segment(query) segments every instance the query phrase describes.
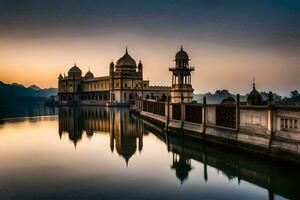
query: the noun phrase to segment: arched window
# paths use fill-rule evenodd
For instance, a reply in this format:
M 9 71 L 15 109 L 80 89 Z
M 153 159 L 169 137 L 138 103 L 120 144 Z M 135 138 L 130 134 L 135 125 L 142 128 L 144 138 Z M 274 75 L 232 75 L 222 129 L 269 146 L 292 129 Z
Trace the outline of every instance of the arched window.
M 124 94 L 124 99 L 125 101 L 127 96 L 125 92 Z

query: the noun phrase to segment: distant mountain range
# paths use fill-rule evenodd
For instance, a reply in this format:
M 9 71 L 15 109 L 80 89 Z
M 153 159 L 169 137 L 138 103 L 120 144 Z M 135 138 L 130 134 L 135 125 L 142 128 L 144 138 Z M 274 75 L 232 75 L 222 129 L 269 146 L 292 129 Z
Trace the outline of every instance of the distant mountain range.
M 56 88 L 52 88 L 42 89 L 39 87 L 35 85 L 31 85 L 30 87 L 26 87 L 21 84 L 15 83 L 10 84 L 6 84 L 0 81 L 0 104 L 8 104 L 18 102 L 44 102 L 48 100 L 50 96 L 57 95 L 57 90 Z

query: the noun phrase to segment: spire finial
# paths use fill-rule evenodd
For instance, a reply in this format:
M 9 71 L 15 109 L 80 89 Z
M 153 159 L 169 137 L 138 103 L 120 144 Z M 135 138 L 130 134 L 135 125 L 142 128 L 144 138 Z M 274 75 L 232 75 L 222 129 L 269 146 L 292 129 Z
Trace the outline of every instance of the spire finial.
M 255 78 L 253 78 L 253 89 L 255 89 Z
M 126 54 L 128 54 L 128 48 L 126 44 Z
M 76 66 L 76 62 L 74 62 L 74 66 Z
M 182 44 L 180 50 L 183 51 L 183 47 Z

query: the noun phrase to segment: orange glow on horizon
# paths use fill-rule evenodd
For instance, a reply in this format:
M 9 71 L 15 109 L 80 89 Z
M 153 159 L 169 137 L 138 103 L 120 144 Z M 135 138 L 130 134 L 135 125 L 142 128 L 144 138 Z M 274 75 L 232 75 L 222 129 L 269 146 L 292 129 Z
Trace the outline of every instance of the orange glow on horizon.
M 0 55 L 0 80 L 6 83 L 18 82 L 27 86 L 35 84 L 43 88 L 53 87 L 57 88 L 57 78 L 60 73 L 65 74 L 75 61 L 85 74 L 90 67 L 95 76 L 103 76 L 108 75 L 108 71 L 109 63 L 113 60 L 115 63 L 124 53 L 127 44 L 130 55 L 137 61 L 141 59 L 144 65 L 144 79 L 150 79 L 150 85 L 170 85 L 171 75 L 167 69 L 174 64 L 173 60 L 182 43 L 184 48 L 188 53 L 191 59 L 191 65 L 195 67 L 195 71 L 192 76 L 192 81 L 195 92 L 213 92 L 217 89 L 221 89 L 226 88 L 233 92 L 237 92 L 244 93 L 250 90 L 252 77 L 256 77 L 257 85 L 260 90 L 272 90 L 276 92 L 284 92 L 288 93 L 291 89 L 299 89 L 300 82 L 296 75 L 300 73 L 298 65 L 300 58 L 293 54 L 281 54 L 272 50 L 266 51 L 263 49 L 250 49 L 233 46 L 228 46 L 200 41 L 175 41 L 172 39 L 151 39 L 138 36 L 134 37 L 124 37 L 115 35 L 109 37 L 99 38 L 95 37 L 83 38 L 79 37 L 69 38 L 54 38 L 20 39 L 16 40 L 12 39 L 1 40 Z M 289 69 L 285 70 L 288 65 Z

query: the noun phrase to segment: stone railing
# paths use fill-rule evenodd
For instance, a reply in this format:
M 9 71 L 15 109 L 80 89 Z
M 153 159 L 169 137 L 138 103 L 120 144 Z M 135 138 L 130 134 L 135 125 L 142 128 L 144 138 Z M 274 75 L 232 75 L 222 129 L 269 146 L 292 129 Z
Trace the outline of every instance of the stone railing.
M 173 104 L 169 102 L 160 102 L 152 100 L 146 100 L 140 99 L 135 102 L 135 107 L 143 117 L 157 121 L 168 131 L 183 135 L 187 135 L 212 141 L 223 142 L 226 144 L 236 145 L 240 148 L 247 149 L 261 153 L 271 154 L 286 159 L 296 159 L 300 161 L 300 107 L 295 106 L 285 107 L 271 103 L 263 106 L 255 106 L 241 105 L 235 102 L 212 105 L 207 105 L 205 101 L 201 104 L 191 103 L 192 104 L 182 103 Z
M 168 102 L 161 102 L 153 100 L 137 99 L 135 102 L 134 107 L 142 111 L 162 116 L 168 118 L 169 121 L 180 121 L 185 123 L 189 123 L 203 125 L 210 127 L 214 127 L 227 129 L 254 133 L 264 135 L 272 135 L 283 137 L 290 138 L 290 135 L 298 139 L 298 134 L 300 139 L 300 107 L 292 106 L 288 107 L 284 107 L 276 105 L 254 106 L 241 105 L 236 103 L 230 104 L 213 104 L 207 105 L 206 102 L 201 103 L 193 103 L 189 104 L 183 103 L 172 104 Z
M 143 106 L 141 107 L 140 107 L 143 111 L 148 112 L 162 116 L 165 116 L 165 103 L 163 102 L 158 102 L 154 100 L 144 100 L 141 105 Z
M 299 125 L 300 119 L 296 119 L 288 117 L 280 117 L 280 130 L 283 131 L 300 131 Z
M 203 107 L 202 104 L 186 104 L 185 107 L 185 121 L 194 123 L 198 123 L 202 124 L 202 118 L 203 110 L 202 112 Z

